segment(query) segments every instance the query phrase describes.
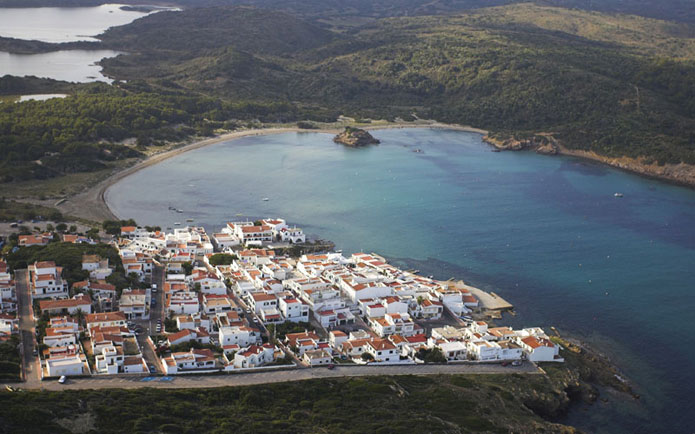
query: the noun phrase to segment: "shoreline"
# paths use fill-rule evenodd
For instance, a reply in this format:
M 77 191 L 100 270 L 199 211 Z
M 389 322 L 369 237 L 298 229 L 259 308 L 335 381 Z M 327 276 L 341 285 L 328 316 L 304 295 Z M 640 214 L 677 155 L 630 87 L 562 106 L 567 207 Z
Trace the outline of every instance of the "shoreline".
M 550 139 L 550 143 L 540 144 L 528 140 L 522 141 L 513 139 L 503 140 L 494 138 L 487 135 L 482 140 L 499 151 L 532 151 L 539 154 L 552 156 L 557 155 L 576 158 L 600 164 L 632 174 L 678 186 L 695 189 L 695 166 L 684 163 L 659 165 L 655 163 L 646 164 L 643 158 L 621 157 L 613 157 L 603 156 L 592 151 L 567 148 L 549 135 L 539 133 L 539 135 Z
M 66 199 L 66 201 L 56 207 L 63 213 L 95 221 L 106 220 L 117 220 L 122 217 L 116 215 L 109 205 L 107 199 L 107 192 L 109 188 L 122 179 L 150 166 L 190 151 L 214 144 L 246 137 L 261 136 L 294 132 L 336 134 L 342 132 L 343 126 L 339 128 L 303 129 L 296 127 L 272 127 L 230 132 L 177 147 L 151 156 L 127 168 L 117 172 L 84 191 Z M 469 132 L 485 135 L 487 131 L 480 129 L 461 125 L 434 122 L 422 124 L 405 123 L 365 126 L 358 127 L 367 130 L 399 129 L 406 128 L 418 128 L 445 129 Z
M 95 185 L 79 193 L 69 197 L 62 203 L 56 207 L 65 214 L 94 221 L 121 219 L 110 207 L 107 198 L 109 188 L 124 178 L 153 165 L 190 151 L 218 143 L 245 137 L 260 136 L 293 132 L 335 134 L 342 132 L 344 125 L 339 127 L 332 127 L 312 129 L 304 129 L 297 127 L 271 127 L 230 132 L 179 146 L 163 152 L 155 154 L 109 176 Z M 689 188 L 695 188 L 695 167 L 683 164 L 658 166 L 642 164 L 638 161 L 627 157 L 619 158 L 603 157 L 592 152 L 568 150 L 563 146 L 557 146 L 557 155 L 583 159 L 647 178 Z M 442 129 L 476 133 L 486 136 L 488 131 L 468 126 L 429 121 L 421 123 L 397 123 L 377 125 L 360 125 L 359 129 L 372 130 L 415 128 Z M 685 179 L 664 173 L 674 167 L 680 167 L 687 172 Z M 484 138 L 483 142 L 497 149 L 510 150 Z M 661 172 L 656 172 L 648 168 L 660 168 Z M 532 147 L 518 150 L 533 151 Z

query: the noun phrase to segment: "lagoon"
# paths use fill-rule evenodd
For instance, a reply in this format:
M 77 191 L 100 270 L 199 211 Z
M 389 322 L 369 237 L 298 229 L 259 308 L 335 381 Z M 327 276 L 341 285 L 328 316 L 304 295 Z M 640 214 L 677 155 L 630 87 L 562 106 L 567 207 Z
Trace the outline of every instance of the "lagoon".
M 17 54 L 0 51 L 0 76 L 9 75 L 24 77 L 31 76 L 81 83 L 98 81 L 109 82 L 113 81 L 101 73 L 102 67 L 96 63 L 105 58 L 114 57 L 122 53 L 111 50 L 62 50 L 53 52 L 34 54 Z
M 122 10 L 120 4 L 106 4 L 101 6 L 91 7 L 51 7 L 29 8 L 0 8 L 0 37 L 34 40 L 53 43 L 60 43 L 78 41 L 98 41 L 93 37 L 102 33 L 110 27 L 124 25 L 149 14 L 144 12 Z
M 554 326 L 587 340 L 611 356 L 635 383 L 642 398 L 639 402 L 608 395 L 608 402 L 599 401 L 587 410 L 578 405 L 564 421 L 590 432 L 692 432 L 693 401 L 689 395 L 695 388 L 695 336 L 690 329 L 695 305 L 695 191 L 644 178 L 579 159 L 510 152 L 493 153 L 478 134 L 436 129 L 396 129 L 372 131 L 382 144 L 357 150 L 333 144 L 331 134 L 295 133 L 243 138 L 190 151 L 125 177 L 107 191 L 107 201 L 117 216 L 136 219 L 140 224 L 172 226 L 189 218 L 213 231 L 229 220 L 281 216 L 311 234 L 334 241 L 338 249 L 381 253 L 396 263 L 442 279 L 456 277 L 499 294 L 516 305 L 517 316 L 502 321 L 517 326 Z M 183 214 L 171 213 L 169 206 L 184 210 Z

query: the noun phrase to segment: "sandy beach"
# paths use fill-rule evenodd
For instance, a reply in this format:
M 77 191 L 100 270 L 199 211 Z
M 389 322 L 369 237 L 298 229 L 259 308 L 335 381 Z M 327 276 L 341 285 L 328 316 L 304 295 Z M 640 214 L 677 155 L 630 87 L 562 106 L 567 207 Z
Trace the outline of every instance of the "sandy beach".
M 70 197 L 57 207 L 62 213 L 94 221 L 99 221 L 122 218 L 128 218 L 128 216 L 116 216 L 109 207 L 105 197 L 107 189 L 122 179 L 140 170 L 189 151 L 213 144 L 245 137 L 297 132 L 336 134 L 341 132 L 343 128 L 309 129 L 302 129 L 295 127 L 268 128 L 237 131 L 202 140 L 154 155 L 128 168 L 113 174 L 104 180 L 80 193 Z M 466 126 L 430 122 L 421 124 L 415 123 L 389 124 L 360 127 L 367 130 L 374 130 L 398 128 L 434 128 L 449 129 L 484 134 L 488 131 Z

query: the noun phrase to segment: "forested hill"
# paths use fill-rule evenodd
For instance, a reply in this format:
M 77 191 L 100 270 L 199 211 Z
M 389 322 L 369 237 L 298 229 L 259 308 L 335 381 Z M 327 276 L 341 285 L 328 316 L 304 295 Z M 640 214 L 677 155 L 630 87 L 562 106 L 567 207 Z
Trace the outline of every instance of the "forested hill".
M 190 8 L 246 5 L 266 9 L 284 11 L 302 18 L 332 23 L 336 20 L 353 21 L 345 24 L 352 25 L 363 23 L 365 18 L 370 19 L 389 17 L 448 14 L 480 8 L 512 4 L 533 2 L 540 5 L 613 13 L 631 14 L 660 19 L 695 23 L 695 7 L 692 0 L 498 0 L 168 0 L 161 2 L 149 0 L 122 0 L 118 3 L 137 5 L 165 4 Z M 0 7 L 77 6 L 93 6 L 113 2 L 109 0 L 0 0 Z
M 141 51 L 145 49 L 152 51 L 162 50 L 193 51 L 233 46 L 239 50 L 260 54 L 269 54 L 284 55 L 323 46 L 333 40 L 336 35 L 285 13 L 247 7 L 220 7 L 211 9 L 207 8 L 191 9 L 184 12 L 160 12 L 135 21 L 130 25 L 111 28 L 101 38 L 107 45 L 119 49 Z
M 379 20 L 344 35 L 322 36 L 323 44 L 311 44 L 311 37 L 298 41 L 296 50 L 276 51 L 271 49 L 286 37 L 275 29 L 276 19 L 230 20 L 223 25 L 207 26 L 208 19 L 230 9 L 209 8 L 181 13 L 180 26 L 143 26 L 157 19 L 155 15 L 107 33 L 104 40 L 118 48 L 118 33 L 132 34 L 126 40 L 137 40 L 137 45 L 128 46 L 139 53 L 105 61 L 106 70 L 128 80 L 144 79 L 154 89 L 184 88 L 209 95 L 223 95 L 230 98 L 253 98 L 334 107 L 356 115 L 388 117 L 416 112 L 418 116 L 477 126 L 501 134 L 522 136 L 548 131 L 570 148 L 594 150 L 602 155 L 640 157 L 665 163 L 695 162 L 695 31 L 689 26 L 631 16 L 615 16 L 526 4 L 484 9 L 454 16 L 425 16 Z M 223 48 L 215 49 L 195 31 L 188 44 L 178 43 L 177 36 L 185 22 L 188 27 L 205 27 L 207 37 Z M 291 21 L 303 34 L 312 35 L 316 30 Z M 243 35 L 265 35 L 250 42 Z M 237 37 L 231 37 L 225 26 L 234 27 Z
M 525 138 L 549 134 L 569 149 L 592 151 L 602 156 L 640 158 L 644 163 L 695 164 L 695 27 L 633 16 L 612 15 L 525 4 L 482 9 L 454 15 L 402 17 L 374 20 L 345 32 L 331 32 L 284 13 L 241 7 L 200 8 L 155 14 L 103 34 L 103 47 L 122 49 L 131 53 L 102 61 L 107 74 L 128 83 L 77 86 L 70 98 L 42 103 L 0 104 L 0 169 L 6 181 L 29 177 L 45 177 L 109 166 L 113 160 L 140 155 L 148 146 L 237 126 L 249 121 L 284 122 L 306 119 L 333 120 L 340 114 L 373 118 L 418 117 L 471 125 L 489 130 L 497 137 Z M 25 92 L 30 80 L 0 79 L 0 93 Z M 50 89 L 51 83 L 40 82 L 42 93 Z M 125 143 L 135 137 L 137 147 Z

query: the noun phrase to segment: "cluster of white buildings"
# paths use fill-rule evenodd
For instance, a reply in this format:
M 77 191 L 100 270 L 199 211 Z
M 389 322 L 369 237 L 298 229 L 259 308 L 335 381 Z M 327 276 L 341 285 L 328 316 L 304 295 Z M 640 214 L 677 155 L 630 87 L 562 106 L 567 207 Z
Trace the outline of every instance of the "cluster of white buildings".
M 276 241 L 292 244 L 302 243 L 306 242 L 306 237 L 302 229 L 288 226 L 284 219 L 264 219 L 257 222 L 230 222 L 218 233 L 213 234 L 212 240 L 218 251 L 222 251 L 242 245 L 251 246 L 258 246 Z
M 146 373 L 148 369 L 135 335 L 127 326 L 126 315 L 122 312 L 86 313 L 84 320 L 86 327 L 81 326 L 77 318 L 67 315 L 52 316 L 43 338 L 44 349 L 42 356 L 42 367 L 44 375 L 49 377 L 87 375 L 93 374 Z M 85 351 L 94 356 L 94 365 L 90 367 Z M 88 338 L 81 342 L 81 334 Z
M 561 361 L 558 348 L 540 328 L 514 330 L 508 327 L 489 328 L 488 323 L 460 320 L 480 303 L 466 288 L 399 269 L 376 254 L 356 253 L 345 257 L 342 253 L 306 254 L 293 259 L 268 246 L 281 241 L 288 245 L 307 241 L 301 229 L 289 226 L 283 219 L 266 219 L 255 222 L 231 222 L 210 238 L 202 227 L 176 228 L 172 234 L 124 226 L 115 244 L 126 274 L 150 282 L 156 264 L 165 268 L 162 288 L 126 289 L 120 292 L 106 281 L 114 271 L 108 260 L 92 254 L 82 257 L 82 268 L 90 277 L 73 285 L 71 293 L 61 275 L 62 269 L 51 261 L 36 262 L 29 267 L 32 297 L 39 300 L 40 313 L 52 317 L 44 337 L 44 367 L 48 376 L 148 372 L 148 366 L 128 322 L 149 319 L 153 308 L 161 308 L 169 320 L 155 346 L 161 367 L 168 374 L 256 369 L 276 362 L 289 350 L 306 366 L 328 365 L 338 358 L 359 363 L 388 364 L 422 363 L 422 358 L 436 350 L 448 361 Z M 274 337 L 266 334 L 267 325 L 300 322 L 304 332 L 286 334 L 283 350 L 267 342 Z M 14 283 L 4 263 L 0 262 L 0 292 L 3 312 L 15 305 Z M 429 321 L 442 321 L 449 316 L 451 325 L 424 330 Z M 212 265 L 211 257 L 217 253 L 225 253 L 223 265 Z M 160 289 L 164 306 L 157 307 L 153 295 Z M 85 352 L 93 356 L 94 364 L 89 366 Z M 75 317 L 85 317 L 84 327 Z M 0 333 L 7 328 L 0 320 Z M 89 339 L 80 343 L 80 334 Z
M 335 356 L 361 364 L 403 364 L 422 363 L 419 357 L 422 351 L 430 351 L 437 349 L 448 362 L 466 361 L 495 362 L 525 360 L 536 362 L 560 362 L 564 360 L 559 356 L 559 347 L 551 341 L 543 331 L 537 328 L 518 330 L 502 327 L 489 329 L 485 322 L 475 322 L 466 327 L 457 327 L 447 326 L 433 329 L 429 337 L 423 331 L 413 334 L 391 334 L 385 337 L 376 335 L 373 331 L 358 330 L 347 333 L 339 330 L 330 330 L 328 340 L 321 340 L 316 332 L 308 331 L 286 335 L 286 345 L 309 365 L 313 366 L 331 363 Z
M 37 262 L 29 267 L 32 295 L 38 300 L 39 315 L 47 315 L 51 318 L 42 340 L 45 347 L 41 354 L 43 375 L 48 376 L 133 373 L 148 372 L 148 366 L 144 360 L 134 332 L 126 326 L 129 320 L 149 318 L 151 303 L 150 289 L 123 289 L 119 295 L 116 287 L 105 281 L 113 272 L 108 260 L 96 255 L 83 255 L 81 269 L 89 274 L 88 280 L 74 283 L 71 289 L 73 296 L 69 297 L 68 285 L 61 277 L 62 269 L 51 262 Z M 143 263 L 148 261 L 134 252 L 127 254 L 120 250 L 121 258 L 134 258 L 131 263 Z M 90 367 L 86 353 L 93 355 L 94 364 Z M 80 320 L 84 321 L 85 326 L 80 325 Z M 128 269 L 124 259 L 124 269 Z

